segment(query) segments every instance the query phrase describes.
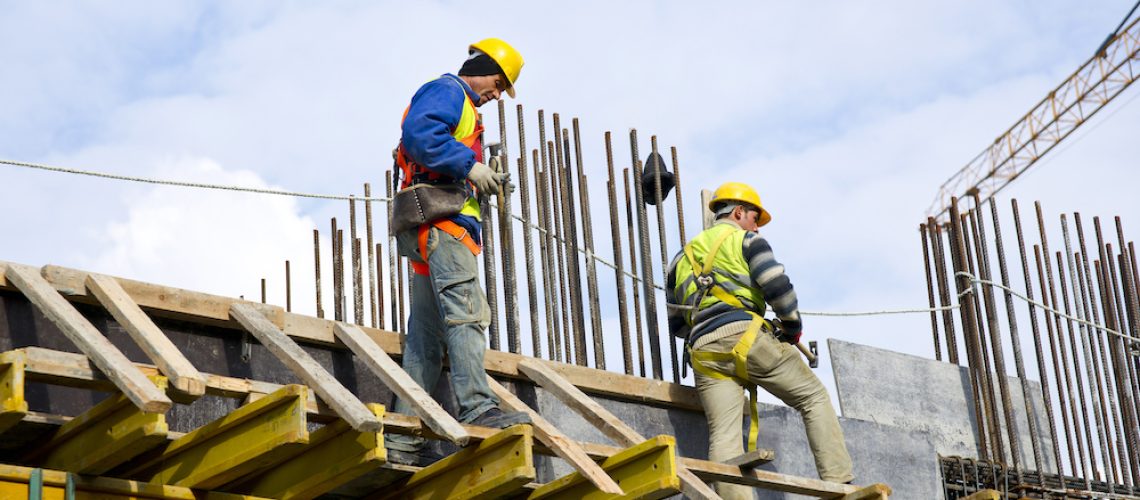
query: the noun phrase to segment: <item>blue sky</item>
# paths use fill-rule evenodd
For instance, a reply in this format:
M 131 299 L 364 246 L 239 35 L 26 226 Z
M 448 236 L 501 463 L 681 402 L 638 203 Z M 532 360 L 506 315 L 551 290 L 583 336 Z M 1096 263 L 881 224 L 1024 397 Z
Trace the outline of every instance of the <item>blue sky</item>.
M 927 2 L 623 2 L 503 2 L 477 7 L 454 2 L 0 2 L 0 158 L 127 174 L 335 194 L 361 193 L 364 181 L 380 188 L 403 108 L 418 85 L 461 64 L 468 43 L 491 35 L 505 38 L 528 60 L 507 115 L 521 102 L 527 113 L 529 147 L 537 146 L 536 110 L 581 118 L 586 173 L 590 176 L 599 255 L 610 255 L 605 224 L 603 132 L 613 130 L 618 167 L 628 166 L 628 128 L 638 128 L 644 153 L 651 134 L 680 152 L 689 236 L 698 224 L 698 191 L 731 179 L 752 183 L 776 218 L 765 230 L 808 311 L 847 311 L 921 307 L 927 302 L 916 227 L 941 184 L 1085 61 L 1131 6 L 1130 2 L 1001 1 Z M 282 303 L 282 261 L 292 259 L 297 290 L 311 288 L 311 229 L 327 230 L 329 217 L 348 218 L 342 203 L 158 187 L 2 167 L 0 171 L 0 259 L 36 265 L 57 264 L 231 296 L 256 296 L 260 277 L 270 278 L 270 302 Z M 1132 88 L 1002 196 L 1043 201 L 1047 209 L 1135 219 L 1135 135 L 1140 119 Z M 807 318 L 808 336 L 837 338 L 931 357 L 928 315 L 859 319 Z M 615 332 L 616 313 L 606 307 L 607 332 Z M 311 300 L 294 300 L 298 311 L 312 311 Z M 508 145 L 516 152 L 513 117 Z

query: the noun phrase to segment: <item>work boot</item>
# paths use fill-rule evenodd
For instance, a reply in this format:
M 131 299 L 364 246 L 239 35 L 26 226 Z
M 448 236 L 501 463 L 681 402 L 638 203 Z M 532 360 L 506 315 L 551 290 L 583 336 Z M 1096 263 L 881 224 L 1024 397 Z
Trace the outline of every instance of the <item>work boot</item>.
M 480 415 L 468 423 L 472 425 L 502 429 L 518 424 L 528 424 L 532 423 L 529 415 L 523 412 L 504 412 L 497 407 L 493 407 Z

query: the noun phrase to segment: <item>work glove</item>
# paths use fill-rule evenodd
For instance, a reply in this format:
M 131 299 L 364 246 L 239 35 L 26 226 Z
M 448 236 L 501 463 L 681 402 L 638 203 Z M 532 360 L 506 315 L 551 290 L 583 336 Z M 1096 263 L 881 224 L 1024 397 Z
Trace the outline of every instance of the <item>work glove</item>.
M 496 172 L 486 165 L 480 162 L 475 162 L 470 169 L 467 179 L 474 184 L 479 193 L 488 195 L 497 194 L 499 190 L 499 183 L 509 180 L 509 174 Z
M 778 322 L 778 331 L 777 336 L 778 340 L 794 345 L 798 344 L 802 336 L 802 323 L 798 320 L 782 320 Z
M 510 182 L 510 173 L 503 168 L 501 162 L 501 157 L 497 156 L 493 156 L 488 161 L 490 168 L 498 174 L 503 176 L 501 181 L 503 186 L 506 190 L 508 195 L 512 194 L 516 191 L 516 186 Z

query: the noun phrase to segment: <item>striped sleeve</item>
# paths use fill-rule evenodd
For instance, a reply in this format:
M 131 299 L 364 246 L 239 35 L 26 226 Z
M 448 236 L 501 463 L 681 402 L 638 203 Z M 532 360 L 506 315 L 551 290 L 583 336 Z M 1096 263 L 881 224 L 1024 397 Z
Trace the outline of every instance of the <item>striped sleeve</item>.
M 800 321 L 797 296 L 790 280 L 784 272 L 784 266 L 775 260 L 773 252 L 770 245 L 764 238 L 753 232 L 746 232 L 743 242 L 743 255 L 749 266 L 751 279 L 760 290 L 765 300 L 781 320 L 792 321 Z
M 667 318 L 669 331 L 674 337 L 687 338 L 689 334 L 689 328 L 684 318 L 684 310 L 677 306 L 681 306 L 676 297 L 676 288 L 677 284 L 676 273 L 677 266 L 684 253 L 682 250 L 674 258 L 667 269 L 666 274 L 665 294 L 667 306 Z

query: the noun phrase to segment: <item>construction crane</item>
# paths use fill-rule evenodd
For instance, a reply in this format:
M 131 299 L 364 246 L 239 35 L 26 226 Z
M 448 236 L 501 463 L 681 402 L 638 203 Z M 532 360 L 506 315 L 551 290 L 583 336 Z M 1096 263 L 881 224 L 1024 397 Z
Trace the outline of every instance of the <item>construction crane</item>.
M 1093 56 L 991 144 L 943 184 L 926 214 L 939 220 L 945 220 L 953 197 L 963 198 L 977 194 L 982 203 L 989 199 L 1023 173 L 1133 83 L 1140 72 L 1140 17 L 1122 31 L 1119 27 Z M 1136 11 L 1134 7 L 1121 25 Z

